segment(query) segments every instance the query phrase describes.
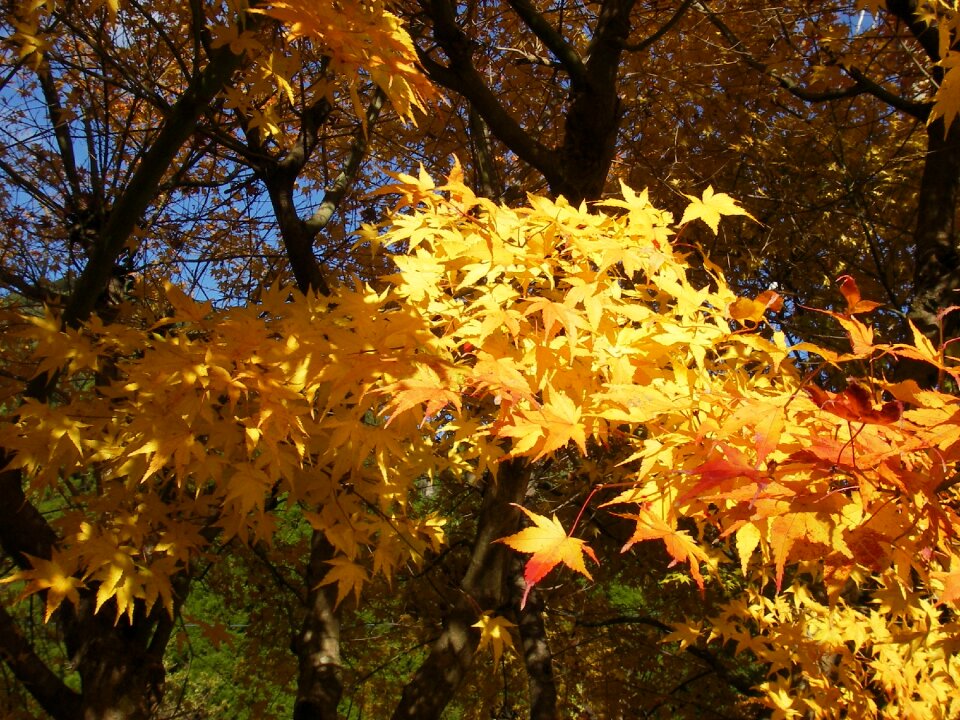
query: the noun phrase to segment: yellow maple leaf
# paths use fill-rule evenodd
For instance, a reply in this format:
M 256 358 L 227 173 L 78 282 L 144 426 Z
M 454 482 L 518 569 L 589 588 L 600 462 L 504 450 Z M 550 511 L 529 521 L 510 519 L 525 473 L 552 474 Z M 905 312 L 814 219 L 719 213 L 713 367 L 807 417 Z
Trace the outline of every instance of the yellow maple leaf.
M 545 432 L 545 443 L 537 457 L 541 457 L 574 441 L 582 454 L 586 455 L 585 435 L 581 420 L 581 407 L 565 394 L 556 391 L 551 394 L 549 401 L 545 403 L 539 411 L 544 421 L 543 425 Z
M 716 235 L 718 231 L 718 224 L 723 215 L 742 215 L 757 221 L 752 215 L 741 207 L 737 203 L 732 197 L 724 193 L 715 193 L 712 186 L 708 186 L 700 198 L 690 195 L 684 195 L 691 201 L 685 210 L 680 224 L 684 225 L 693 220 L 699 219 L 706 223 Z
M 935 101 L 928 120 L 930 124 L 939 117 L 943 117 L 945 132 L 949 130 L 954 120 L 960 113 L 960 73 L 957 72 L 957 68 L 960 64 L 960 52 L 951 51 L 937 64 L 946 69 L 943 79 L 936 93 Z
M 423 101 L 436 95 L 433 85 L 420 71 L 415 47 L 400 18 L 386 10 L 382 3 L 337 3 L 332 0 L 272 0 L 267 7 L 250 9 L 249 12 L 268 15 L 288 24 L 288 38 L 308 37 L 329 55 L 334 69 L 341 71 L 348 77 L 348 86 L 354 105 L 358 106 L 354 77 L 363 68 L 385 94 L 400 117 L 413 120 L 413 108 L 424 108 Z M 357 107 L 359 117 L 364 118 L 363 108 Z
M 339 557 L 326 561 L 332 567 L 318 585 L 322 586 L 337 583 L 337 594 L 336 605 L 340 604 L 345 597 L 352 591 L 358 603 L 362 587 L 367 580 L 367 572 L 363 567 L 344 557 Z
M 555 515 L 550 519 L 516 505 L 535 524 L 513 535 L 496 540 L 520 552 L 533 554 L 526 564 L 524 575 L 526 586 L 521 603 L 521 609 L 525 606 L 528 595 L 535 585 L 547 575 L 557 564 L 561 563 L 592 580 L 592 576 L 585 567 L 584 552 L 595 562 L 599 562 L 593 550 L 582 540 L 568 536 Z
M 748 567 L 753 554 L 759 545 L 762 538 L 760 531 L 754 523 L 744 523 L 736 532 L 736 548 L 740 559 L 742 572 L 746 576 Z
M 55 557 L 50 560 L 26 555 L 31 562 L 32 568 L 28 570 L 23 570 L 5 578 L 0 579 L 0 583 L 7 583 L 19 581 L 27 581 L 21 597 L 25 597 L 38 592 L 46 591 L 46 605 L 44 617 L 46 623 L 66 598 L 76 605 L 79 601 L 78 589 L 83 586 L 83 582 L 65 569 L 65 563 L 59 558 Z
M 536 407 L 537 402 L 528 380 L 519 370 L 523 367 L 509 357 L 495 357 L 488 352 L 477 351 L 476 359 L 467 383 L 478 391 L 488 392 L 498 399 L 499 405 L 513 406 L 521 400 L 525 400 Z
M 426 365 L 419 365 L 413 377 L 396 382 L 385 387 L 382 392 L 392 396 L 392 400 L 383 411 L 388 417 L 384 427 L 389 426 L 399 413 L 424 403 L 424 420 L 435 415 L 448 405 L 453 405 L 458 411 L 462 410 L 459 394 L 448 387 L 449 383 L 442 380 L 435 370 Z
M 703 629 L 701 621 L 692 621 L 688 623 L 680 623 L 674 624 L 674 630 L 663 637 L 662 642 L 666 643 L 671 642 L 675 642 L 679 643 L 681 651 L 690 646 L 696 646 Z
M 482 652 L 488 645 L 492 650 L 494 661 L 494 667 L 498 666 L 501 657 L 505 649 L 514 650 L 513 640 L 509 630 L 517 626 L 502 616 L 493 616 L 489 613 L 484 613 L 478 621 L 472 626 L 480 629 L 481 633 L 478 651 Z
M 788 560 L 810 559 L 824 556 L 832 548 L 829 524 L 827 518 L 819 517 L 814 512 L 795 512 L 777 517 L 773 520 L 770 530 L 770 546 L 776 562 L 776 583 L 778 592 L 781 586 L 785 567 Z
M 555 390 L 548 401 L 540 408 L 534 411 L 524 411 L 515 420 L 514 424 L 500 429 L 498 434 L 502 437 L 514 437 L 518 439 L 511 451 L 511 456 L 519 456 L 537 449 L 533 460 L 537 460 L 572 442 L 576 444 L 582 454 L 586 455 L 586 436 L 581 420 L 581 407 L 565 394 Z

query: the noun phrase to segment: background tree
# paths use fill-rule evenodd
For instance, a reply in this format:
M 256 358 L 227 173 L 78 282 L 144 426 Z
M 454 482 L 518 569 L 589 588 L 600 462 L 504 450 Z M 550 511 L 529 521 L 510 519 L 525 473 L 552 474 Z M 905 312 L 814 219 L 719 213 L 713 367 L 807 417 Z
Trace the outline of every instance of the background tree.
M 427 3 L 393 6 L 415 39 L 382 4 L 45 4 L 5 9 L 4 244 L 5 327 L 0 536 L 14 586 L 41 600 L 0 607 L 11 710 L 23 711 L 26 693 L 53 717 L 145 717 L 183 712 L 183 696 L 162 698 L 164 676 L 191 678 L 189 645 L 226 642 L 235 673 L 274 658 L 277 676 L 249 686 L 241 702 L 306 719 L 352 711 L 435 718 L 448 707 L 477 717 L 524 708 L 534 718 L 581 711 L 751 715 L 755 696 L 786 713 L 840 704 L 860 715 L 929 711 L 939 669 L 951 677 L 954 582 L 952 403 L 953 366 L 900 320 L 911 306 L 925 330 L 951 335 L 950 316 L 930 317 L 934 304 L 949 304 L 950 275 L 921 271 L 931 257 L 949 258 L 955 201 L 929 206 L 932 169 L 950 179 L 950 109 L 949 75 L 953 16 L 931 6 L 920 25 L 912 8 L 781 8 L 684 2 L 675 6 L 619 1 L 592 3 Z M 520 505 L 547 529 L 551 512 L 589 536 L 601 559 L 630 544 L 633 554 L 589 569 L 597 585 L 530 589 L 539 579 L 499 539 L 522 530 Z M 833 343 L 814 351 L 845 373 L 874 372 L 866 384 L 816 392 L 762 318 L 781 298 L 762 289 L 772 282 L 789 293 L 776 329 Z M 835 302 L 807 278 L 855 270 L 868 296 L 887 299 L 902 346 L 874 345 L 854 280 L 844 281 L 845 306 L 825 315 L 800 309 Z M 738 209 L 720 190 L 737 188 L 763 222 L 716 234 L 719 216 Z M 428 173 L 387 176 L 423 161 L 437 177 L 453 151 L 465 159 L 470 191 L 455 168 L 441 196 Z M 697 638 L 696 617 L 712 614 L 716 631 L 752 653 L 737 659 Z M 921 661 L 943 657 L 915 673 L 902 654 L 917 623 L 929 625 Z M 915 385 L 884 383 L 878 373 L 886 357 L 912 361 Z M 613 180 L 659 187 L 679 224 Z M 897 624 L 887 656 L 856 633 Z M 817 617 L 850 633 L 825 644 L 802 618 Z M 805 563 L 827 533 L 840 552 L 821 565 Z M 580 211 L 541 195 L 577 202 L 625 194 L 625 200 Z M 596 507 L 617 497 L 637 511 L 626 521 Z M 713 259 L 688 267 L 680 253 L 698 242 Z M 395 638 L 373 649 L 357 643 L 367 627 Z M 906 576 L 919 578 L 902 610 L 892 600 Z M 717 265 L 724 267 L 751 301 L 728 291 Z M 648 630 L 592 642 L 611 626 Z M 759 407 L 785 427 L 751 425 Z M 414 58 L 449 96 L 439 103 Z M 690 405 L 680 387 L 720 401 Z M 37 628 L 38 614 L 55 623 L 61 635 Z M 684 619 L 671 647 L 656 642 Z M 485 701 L 456 704 L 465 687 Z M 802 612 L 769 597 L 784 590 Z M 776 653 L 802 646 L 804 663 Z M 892 466 L 878 444 L 910 462 Z
M 431 78 L 466 99 L 465 116 L 479 115 L 496 141 L 490 158 L 476 164 L 498 178 L 540 176 L 527 187 L 564 195 L 573 202 L 598 197 L 619 177 L 641 187 L 665 188 L 668 206 L 683 202 L 677 190 L 714 184 L 750 197 L 762 224 L 704 240 L 732 277 L 756 292 L 775 282 L 800 304 L 826 304 L 832 278 L 855 269 L 868 293 L 908 313 L 932 333 L 937 309 L 953 304 L 957 168 L 953 132 L 946 134 L 942 111 L 930 115 L 952 45 L 952 15 L 946 5 L 907 3 L 838 3 L 769 7 L 753 3 L 455 3 L 424 2 L 410 9 L 410 22 L 423 24 L 417 48 Z M 807 338 L 816 322 L 802 315 L 790 318 Z

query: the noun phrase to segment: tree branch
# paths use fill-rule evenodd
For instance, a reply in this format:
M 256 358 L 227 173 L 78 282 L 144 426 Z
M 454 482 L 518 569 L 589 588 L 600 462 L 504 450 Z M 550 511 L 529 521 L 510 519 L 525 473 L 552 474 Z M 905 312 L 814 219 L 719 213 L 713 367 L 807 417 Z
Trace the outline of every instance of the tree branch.
M 574 206 L 585 200 L 597 199 L 602 195 L 611 163 L 615 155 L 617 139 L 622 112 L 618 83 L 624 43 L 630 32 L 630 15 L 636 0 L 603 0 L 587 51 L 586 69 L 587 79 L 581 89 L 571 88 L 564 124 L 563 142 L 559 152 L 559 163 L 562 174 L 558 181 L 547 178 L 555 195 L 564 195 Z
M 383 91 L 377 86 L 368 106 L 362 126 L 357 132 L 353 140 L 346 164 L 330 188 L 325 191 L 324 199 L 310 218 L 305 223 L 307 230 L 313 233 L 318 233 L 326 226 L 341 203 L 350 187 L 355 181 L 362 163 L 367 154 L 368 144 L 367 128 L 371 128 L 379 115 L 386 97 Z
M 462 579 L 456 601 L 444 620 L 443 630 L 427 657 L 403 690 L 402 697 L 393 714 L 393 720 L 431 720 L 439 717 L 456 692 L 473 662 L 479 638 L 479 631 L 473 626 L 482 609 L 498 608 L 508 601 L 510 560 L 508 547 L 494 541 L 514 532 L 519 523 L 520 513 L 509 504 L 522 502 L 529 482 L 528 470 L 523 460 L 512 460 L 502 464 L 495 484 L 490 478 L 486 484 L 470 561 Z
M 752 55 L 741 40 L 707 4 L 704 0 L 695 0 L 697 7 L 718 30 L 730 46 L 730 49 L 737 53 L 748 66 L 776 81 L 779 86 L 805 102 L 822 102 L 858 96 L 866 92 L 865 88 L 855 85 L 843 89 L 827 91 L 814 91 L 804 88 L 791 78 L 784 76 L 772 69 Z
M 145 155 L 124 191 L 112 208 L 106 224 L 91 253 L 89 261 L 77 279 L 75 290 L 64 312 L 63 322 L 68 325 L 76 325 L 84 321 L 92 311 L 100 295 L 109 283 L 116 260 L 123 251 L 140 218 L 155 196 L 157 188 L 183 144 L 193 133 L 199 119 L 210 102 L 223 88 L 241 64 L 244 56 L 232 52 L 228 44 L 214 51 L 208 64 L 171 109 L 157 137 Z
M 0 467 L 7 468 L 0 471 L 0 545 L 21 569 L 30 569 L 32 565 L 26 555 L 44 558 L 48 558 L 57 542 L 57 535 L 36 507 L 26 498 L 22 486 L 22 475 L 19 468 L 6 467 L 14 459 L 9 452 L 3 449 L 0 453 Z
M 892 92 L 866 75 L 856 67 L 841 66 L 844 72 L 853 79 L 858 87 L 894 108 L 925 122 L 928 119 L 933 106 L 933 102 L 919 102 L 906 99 Z
M 588 46 L 586 65 L 589 83 L 593 84 L 602 78 L 610 77 L 609 82 L 615 82 L 619 69 L 619 59 L 622 52 L 625 40 L 630 31 L 630 15 L 637 0 L 603 0 L 596 26 Z
M 70 115 L 64 109 L 60 101 L 59 94 L 49 61 L 45 54 L 39 53 L 39 61 L 36 67 L 36 72 L 47 108 L 48 114 L 57 144 L 70 192 L 67 201 L 73 211 L 78 212 L 83 209 L 81 205 L 82 188 L 76 162 L 73 144 L 69 126 Z
M 695 0 L 684 0 L 668 21 L 652 34 L 637 43 L 624 43 L 622 46 L 624 50 L 632 52 L 641 52 L 646 50 L 654 44 L 676 25 L 691 6 Z
M 732 50 L 738 54 L 747 65 L 775 80 L 779 86 L 805 102 L 823 102 L 869 94 L 886 103 L 892 107 L 920 120 L 926 120 L 929 116 L 932 106 L 932 102 L 917 102 L 897 95 L 872 79 L 856 67 L 841 66 L 843 71 L 855 82 L 851 87 L 837 90 L 816 92 L 802 87 L 794 80 L 778 73 L 750 54 L 740 39 L 707 4 L 704 0 L 695 0 L 700 9 L 720 32 L 730 45 Z
M 544 623 L 544 606 L 539 592 L 535 589 L 530 592 L 525 606 L 520 609 L 520 603 L 526 589 L 526 584 L 523 575 L 523 560 L 518 554 L 512 563 L 513 579 L 513 595 L 512 600 L 517 610 L 517 625 L 522 644 L 524 665 L 527 674 L 530 711 L 530 720 L 554 720 L 557 716 L 557 692 L 556 681 L 553 670 L 553 659 Z
M 744 695 L 755 697 L 761 695 L 752 685 L 732 675 L 729 670 L 714 654 L 707 650 L 693 645 L 686 646 L 686 652 L 704 662 L 721 678 Z M 606 627 L 621 624 L 640 624 L 649 626 L 661 632 L 670 632 L 674 629 L 665 623 L 649 616 L 637 616 L 621 615 L 601 620 L 591 621 L 576 619 L 575 624 L 582 627 Z
M 544 43 L 547 48 L 558 60 L 570 77 L 572 87 L 578 88 L 587 82 L 586 68 L 583 61 L 579 54 L 528 0 L 508 0 L 510 5 L 532 32 Z
M 0 656 L 24 687 L 50 716 L 59 720 L 78 720 L 81 716 L 81 696 L 69 688 L 62 681 L 43 661 L 35 652 L 31 644 L 24 636 L 14 620 L 0 603 Z
M 503 143 L 523 161 L 540 171 L 552 186 L 562 181 L 561 167 L 554 151 L 538 142 L 513 118 L 486 84 L 474 65 L 472 59 L 471 43 L 458 26 L 452 0 L 421 0 L 424 8 L 433 21 L 434 37 L 449 59 L 449 66 L 433 60 L 424 50 L 417 48 L 421 63 L 433 80 L 460 94 L 470 101 L 497 137 Z

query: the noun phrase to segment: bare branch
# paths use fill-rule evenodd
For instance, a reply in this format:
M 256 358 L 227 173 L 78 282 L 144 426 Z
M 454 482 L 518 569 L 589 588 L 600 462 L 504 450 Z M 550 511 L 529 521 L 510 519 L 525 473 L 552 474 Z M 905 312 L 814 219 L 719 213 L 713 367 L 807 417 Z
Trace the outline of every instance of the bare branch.
M 170 111 L 163 126 L 122 194 L 118 199 L 82 273 L 78 277 L 75 291 L 65 310 L 63 319 L 66 324 L 75 324 L 83 321 L 92 311 L 99 296 L 110 280 L 114 264 L 122 252 L 138 222 L 154 197 L 158 186 L 183 144 L 193 133 L 199 119 L 209 103 L 224 87 L 243 60 L 243 54 L 234 54 L 227 45 L 214 51 L 209 63 L 190 85 Z
M 77 168 L 72 138 L 69 127 L 70 114 L 63 108 L 48 58 L 45 54 L 39 54 L 39 61 L 36 66 L 36 72 L 47 108 L 60 156 L 63 162 L 64 171 L 71 194 L 68 200 L 74 211 L 81 211 L 80 205 L 82 192 L 80 178 Z
M 637 43 L 626 43 L 622 45 L 623 49 L 632 52 L 641 52 L 646 50 L 654 44 L 676 25 L 691 6 L 695 0 L 684 0 L 680 6 L 670 18 L 655 32 Z
M 561 183 L 563 178 L 560 164 L 553 150 L 541 144 L 516 121 L 486 84 L 473 63 L 471 42 L 457 25 L 453 4 L 450 0 L 424 0 L 424 6 L 433 21 L 434 37 L 449 59 L 449 65 L 444 65 L 430 57 L 425 51 L 417 49 L 421 63 L 435 81 L 464 96 L 489 125 L 493 133 L 513 152 L 522 160 L 540 171 L 551 185 Z
M 306 221 L 306 226 L 309 231 L 317 233 L 327 225 L 342 201 L 350 187 L 356 179 L 363 160 L 367 155 L 368 138 L 366 128 L 370 128 L 376 120 L 383 106 L 385 94 L 381 89 L 377 87 L 367 109 L 363 125 L 358 131 L 354 138 L 346 164 L 330 188 L 326 190 L 323 200 L 310 219 Z
M 0 603 L 0 656 L 23 686 L 52 718 L 68 720 L 80 717 L 81 709 L 81 696 L 69 688 L 43 661 L 35 652 L 31 643 L 26 639 L 14 620 Z
M 807 102 L 822 102 L 858 96 L 867 91 L 857 84 L 848 88 L 826 91 L 813 91 L 803 87 L 795 80 L 780 74 L 752 55 L 741 40 L 707 4 L 704 0 L 695 0 L 697 7 L 718 30 L 730 46 L 731 50 L 737 53 L 748 66 L 769 77 L 776 81 L 779 86 L 798 98 Z
M 583 60 L 579 54 L 528 0 L 508 0 L 510 5 L 523 21 L 546 46 L 569 74 L 572 87 L 576 89 L 587 82 L 586 68 Z
M 858 87 L 894 108 L 920 120 L 927 120 L 933 105 L 933 102 L 919 102 L 906 99 L 894 93 L 867 76 L 860 70 L 855 67 L 842 66 L 843 71 L 852 78 Z

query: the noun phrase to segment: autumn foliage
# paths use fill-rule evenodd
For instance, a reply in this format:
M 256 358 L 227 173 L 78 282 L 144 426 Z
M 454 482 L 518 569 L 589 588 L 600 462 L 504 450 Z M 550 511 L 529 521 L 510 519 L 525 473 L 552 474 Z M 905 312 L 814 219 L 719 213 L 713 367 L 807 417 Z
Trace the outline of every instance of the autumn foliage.
M 604 505 L 636 525 L 623 551 L 642 541 L 657 540 L 702 588 L 723 563 L 735 563 L 750 583 L 709 628 L 771 666 L 766 698 L 782 712 L 841 706 L 861 717 L 883 712 L 920 717 L 935 703 L 948 718 L 956 670 L 949 648 L 958 629 L 949 612 L 960 597 L 953 494 L 959 451 L 956 397 L 866 375 L 833 392 L 815 382 L 823 369 L 901 356 L 926 361 L 954 380 L 957 372 L 919 333 L 913 345 L 875 345 L 864 314 L 873 308 L 845 277 L 846 309 L 828 314 L 850 333 L 853 350 L 840 356 L 808 346 L 793 351 L 764 319 L 771 297 L 748 305 L 729 291 L 721 274 L 706 263 L 699 284 L 687 262 L 701 259 L 670 244 L 679 224 L 628 188 L 593 211 L 539 198 L 516 210 L 475 197 L 456 172 L 439 188 L 426 176 L 400 176 L 391 188 L 408 208 L 387 227 L 366 229 L 371 246 L 405 248 L 385 286 L 339 286 L 328 296 L 296 297 L 278 288 L 248 307 L 217 311 L 170 286 L 154 305 L 165 310 L 127 324 L 62 330 L 55 316 L 34 317 L 7 308 L 5 338 L 16 338 L 39 372 L 59 372 L 62 401 L 53 407 L 26 399 L 4 425 L 3 442 L 39 497 L 51 491 L 62 476 L 94 475 L 97 483 L 54 522 L 64 541 L 51 557 L 6 578 L 45 596 L 47 618 L 64 602 L 77 602 L 78 587 L 95 587 L 97 604 L 132 619 L 136 602 L 174 609 L 170 579 L 208 546 L 210 529 L 245 542 L 269 541 L 274 530 L 270 497 L 315 510 L 303 514 L 338 550 L 324 582 L 337 584 L 337 600 L 360 595 L 371 573 L 385 576 L 443 543 L 443 519 L 410 513 L 415 478 L 468 471 L 493 483 L 504 458 L 542 459 L 570 451 L 582 456 L 615 453 L 630 477 Z M 527 593 L 560 563 L 590 578 L 584 555 L 597 562 L 593 549 L 551 520 L 523 508 L 533 524 L 502 542 L 532 556 L 526 565 Z M 693 198 L 686 221 L 744 212 L 724 194 Z M 676 632 L 688 644 L 697 636 L 689 627 Z
M 551 150 L 493 107 L 454 9 L 436 0 L 415 11 L 402 2 L 237 2 L 201 18 L 195 41 L 207 60 L 201 69 L 152 57 L 169 77 L 155 97 L 103 102 L 102 137 L 150 138 L 117 160 L 114 195 L 97 205 L 79 186 L 104 187 L 72 154 L 71 117 L 60 105 L 48 58 L 66 20 L 54 3 L 33 3 L 8 13 L 10 58 L 39 77 L 22 95 L 43 97 L 62 156 L 51 166 L 74 186 L 61 209 L 73 225 L 45 249 L 68 257 L 37 284 L 0 275 L 0 488 L 4 573 L 0 581 L 0 657 L 46 712 L 72 718 L 151 718 L 160 706 L 167 646 L 199 576 L 255 556 L 297 597 L 299 632 L 286 620 L 298 664 L 296 717 L 335 717 L 342 690 L 339 622 L 345 608 L 398 613 L 407 587 L 438 627 L 393 716 L 438 717 L 478 656 L 489 655 L 496 669 L 518 660 L 529 678 L 531 718 L 558 716 L 543 610 L 548 587 L 594 588 L 631 574 L 643 553 L 665 559 L 658 571 L 696 589 L 704 610 L 668 625 L 641 616 L 670 648 L 691 652 L 728 680 L 720 654 L 757 669 L 735 704 L 745 717 L 952 718 L 960 714 L 960 516 L 960 375 L 951 334 L 957 305 L 914 316 L 862 293 L 852 269 L 836 277 L 831 301 L 805 307 L 776 287 L 729 277 L 722 267 L 723 227 L 768 228 L 718 183 L 674 191 L 675 211 L 662 209 L 624 180 L 606 184 L 614 152 L 581 177 L 573 160 L 587 96 L 614 81 L 591 68 L 639 46 L 578 7 L 598 28 L 584 56 L 524 0 L 508 3 L 570 77 L 568 137 Z M 445 101 L 436 83 L 474 103 L 468 121 L 477 149 L 466 170 L 454 156 L 443 180 L 406 156 L 372 172 L 364 194 L 345 199 L 372 144 L 383 154 L 397 139 L 427 145 L 412 129 Z M 941 3 L 919 5 L 920 20 L 938 28 L 937 83 L 923 115 L 948 140 L 957 137 L 957 14 Z M 236 280 L 226 264 L 185 283 L 188 250 L 213 265 L 204 232 L 227 246 L 238 222 L 258 202 L 273 211 L 276 230 Z M 80 691 L 56 676 L 19 629 L 35 601 L 44 622 L 61 628 Z M 683 3 L 662 33 L 693 12 L 747 66 L 807 100 L 751 52 L 707 3 Z M 549 192 L 493 193 L 489 128 L 504 143 L 495 161 L 505 168 L 522 160 L 541 172 Z M 348 201 L 364 221 L 319 263 L 317 240 Z M 115 41 L 117 75 L 137 65 L 142 43 L 107 33 L 93 40 L 72 28 L 92 48 Z M 89 10 L 103 29 L 126 17 L 126 3 L 107 0 Z M 861 93 L 884 96 L 837 58 L 822 36 L 830 70 L 847 74 Z M 13 221 L 3 257 L 28 256 L 29 242 Z M 209 186 L 230 188 L 230 200 L 215 208 L 196 193 Z M 339 174 L 308 169 L 310 159 L 329 154 L 343 163 Z M 186 239 L 172 218 L 194 208 L 199 229 Z M 199 619 L 208 640 L 230 642 L 225 627 Z M 339 114 L 349 116 L 350 132 L 320 133 Z M 373 133 L 386 103 L 394 135 Z M 40 180 L 13 182 L 34 199 L 43 194 Z M 165 4 L 155 17 L 193 27 Z M 629 18 L 633 3 L 613 2 L 608 13 Z M 238 210 L 257 182 L 264 196 Z M 143 250 L 140 272 L 122 264 Z M 518 65 L 543 63 L 531 49 Z

